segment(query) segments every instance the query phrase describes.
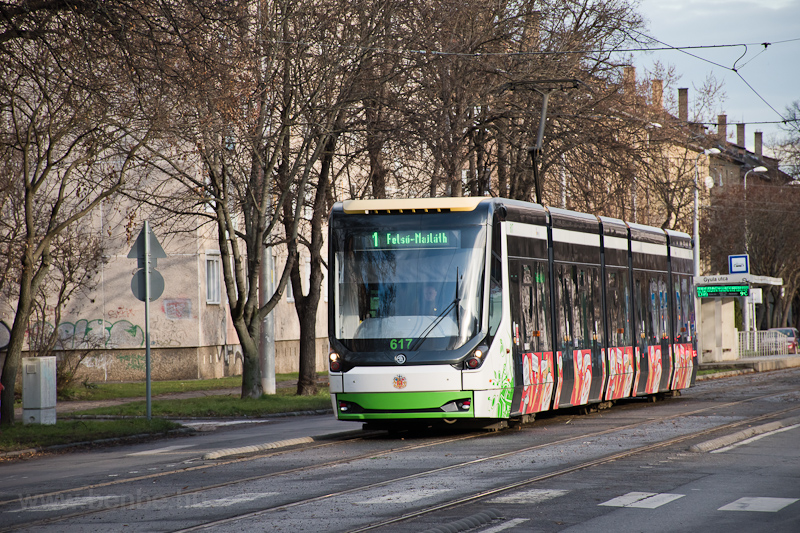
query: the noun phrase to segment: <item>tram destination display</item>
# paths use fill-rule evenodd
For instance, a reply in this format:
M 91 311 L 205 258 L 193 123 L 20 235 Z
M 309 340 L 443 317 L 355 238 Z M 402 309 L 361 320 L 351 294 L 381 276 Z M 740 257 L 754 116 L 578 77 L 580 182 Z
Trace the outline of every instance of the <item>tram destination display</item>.
M 448 229 L 412 230 L 387 230 L 383 229 L 353 235 L 354 248 L 359 251 L 395 249 L 444 248 L 460 248 L 461 231 Z
M 731 284 L 727 285 L 700 285 L 696 286 L 697 294 L 698 298 L 731 297 L 736 297 L 749 296 L 750 288 L 748 284 Z

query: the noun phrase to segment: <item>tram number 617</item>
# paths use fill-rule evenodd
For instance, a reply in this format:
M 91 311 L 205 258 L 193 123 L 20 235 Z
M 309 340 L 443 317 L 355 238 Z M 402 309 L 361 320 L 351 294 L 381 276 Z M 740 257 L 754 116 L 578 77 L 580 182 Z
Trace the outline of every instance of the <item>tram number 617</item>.
M 393 350 L 405 350 L 409 349 L 413 339 L 390 339 L 390 348 Z

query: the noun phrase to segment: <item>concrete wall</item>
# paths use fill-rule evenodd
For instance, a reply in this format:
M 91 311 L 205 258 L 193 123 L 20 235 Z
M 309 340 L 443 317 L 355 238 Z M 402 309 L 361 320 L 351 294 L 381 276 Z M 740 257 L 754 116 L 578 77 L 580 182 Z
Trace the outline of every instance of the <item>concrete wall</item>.
M 242 368 L 241 354 L 233 349 L 228 350 L 224 347 L 205 347 L 201 349 L 189 348 L 151 348 L 151 376 L 154 381 L 169 380 L 209 379 L 241 374 Z M 142 381 L 146 379 L 146 354 L 144 349 L 133 350 L 93 351 L 82 362 L 76 376 L 76 382 L 119 382 Z
M 153 224 L 152 230 L 168 257 L 157 259 L 156 269 L 164 279 L 164 293 L 150 304 L 150 332 L 153 380 L 213 378 L 242 373 L 241 348 L 231 319 L 223 282 L 220 275 L 221 297 L 218 302 L 207 301 L 207 260 L 219 257 L 219 243 L 208 226 L 175 233 Z M 60 342 L 57 351 L 93 351 L 81 367 L 78 381 L 134 381 L 144 379 L 145 337 L 145 305 L 133 296 L 130 283 L 138 267 L 137 260 L 127 257 L 143 225 L 141 216 L 134 218 L 125 205 L 107 204 L 98 207 L 86 221 L 93 232 L 100 236 L 105 261 L 95 279 L 95 286 L 71 299 L 65 307 L 58 325 Z M 275 309 L 276 371 L 280 373 L 297 372 L 299 368 L 299 323 L 293 302 L 286 292 Z M 316 320 L 317 371 L 327 369 L 327 293 L 323 292 Z M 52 331 L 57 321 L 51 308 L 42 319 L 33 318 L 29 330 L 37 328 Z M 15 302 L 0 301 L 0 318 L 11 325 L 14 318 Z M 285 263 L 285 250 L 277 250 L 276 279 Z M 300 266 L 303 279 L 303 292 L 307 293 L 307 261 L 301 257 Z

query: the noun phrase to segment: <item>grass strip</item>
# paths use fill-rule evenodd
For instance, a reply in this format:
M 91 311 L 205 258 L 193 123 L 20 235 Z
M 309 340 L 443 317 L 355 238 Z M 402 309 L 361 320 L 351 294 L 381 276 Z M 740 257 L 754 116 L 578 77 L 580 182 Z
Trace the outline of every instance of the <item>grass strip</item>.
M 327 409 L 331 407 L 329 392 L 327 387 L 320 387 L 316 396 L 297 396 L 294 389 L 278 389 L 276 395 L 266 395 L 256 399 L 241 398 L 237 396 L 208 396 L 195 398 L 172 400 L 152 400 L 151 411 L 153 416 L 185 418 L 198 417 L 255 417 L 278 413 Z M 73 416 L 85 415 L 132 416 L 146 416 L 146 401 L 135 401 L 116 406 L 100 407 L 72 413 Z
M 5 453 L 33 448 L 43 448 L 51 446 L 145 434 L 164 434 L 171 430 L 181 428 L 179 424 L 164 419 L 153 419 L 149 421 L 142 419 L 126 419 L 122 420 L 59 420 L 53 425 L 23 425 L 20 421 L 9 426 L 0 426 L 0 453 Z
M 118 383 L 101 382 L 75 386 L 61 393 L 58 399 L 65 400 L 95 401 L 125 398 L 144 397 L 146 393 L 146 386 L 145 381 L 140 382 Z M 223 378 L 214 379 L 151 381 L 151 392 L 152 396 L 164 394 L 234 388 L 242 388 L 242 376 L 232 376 Z M 298 379 L 298 373 L 285 373 L 276 375 L 276 382 L 279 383 Z M 322 372 L 317 374 L 321 378 L 327 376 L 327 372 Z

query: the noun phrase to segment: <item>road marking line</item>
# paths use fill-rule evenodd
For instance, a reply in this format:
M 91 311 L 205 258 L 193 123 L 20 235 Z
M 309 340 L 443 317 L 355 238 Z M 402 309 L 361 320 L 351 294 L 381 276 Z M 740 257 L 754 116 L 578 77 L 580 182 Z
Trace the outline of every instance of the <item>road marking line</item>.
M 718 509 L 720 511 L 740 511 L 763 512 L 777 512 L 786 507 L 800 500 L 797 499 L 785 498 L 752 497 L 743 497 Z
M 246 503 L 260 499 L 277 495 L 280 493 L 274 492 L 268 492 L 266 493 L 245 493 L 235 496 L 202 502 L 187 506 L 187 508 L 202 508 L 211 507 L 215 508 L 224 507 L 228 507 L 242 503 Z
M 685 495 L 679 494 L 663 493 L 638 501 L 627 506 L 626 507 L 654 509 L 683 497 Z
M 599 504 L 601 506 L 605 506 L 624 507 L 636 502 L 655 495 L 658 493 L 640 492 L 631 492 L 603 503 Z
M 171 446 L 150 450 L 139 452 L 127 454 L 125 455 L 129 456 L 140 456 L 153 455 L 172 451 L 192 447 L 196 444 L 190 444 L 188 445 L 177 445 Z
M 533 504 L 540 503 L 566 494 L 570 491 L 564 490 L 534 489 L 497 497 L 491 500 L 490 503 L 517 504 Z
M 28 502 L 23 502 L 21 509 L 15 509 L 7 512 L 23 512 L 27 511 L 34 512 L 39 512 L 58 511 L 75 507 L 92 506 L 96 508 L 103 508 L 103 502 L 112 501 L 115 503 L 120 500 L 120 496 L 114 495 L 108 496 L 95 496 L 73 497 L 55 498 L 56 501 L 52 501 L 38 505 L 34 505 Z
M 523 519 L 519 518 L 517 519 L 513 519 L 501 524 L 488 529 L 482 530 L 481 533 L 497 533 L 509 529 L 525 522 L 529 521 L 531 519 Z
M 365 504 L 369 505 L 373 504 L 402 503 L 412 503 L 422 499 L 451 491 L 448 489 L 422 489 L 378 497 L 363 501 L 355 502 L 357 504 Z

